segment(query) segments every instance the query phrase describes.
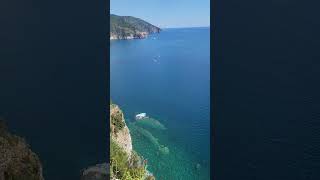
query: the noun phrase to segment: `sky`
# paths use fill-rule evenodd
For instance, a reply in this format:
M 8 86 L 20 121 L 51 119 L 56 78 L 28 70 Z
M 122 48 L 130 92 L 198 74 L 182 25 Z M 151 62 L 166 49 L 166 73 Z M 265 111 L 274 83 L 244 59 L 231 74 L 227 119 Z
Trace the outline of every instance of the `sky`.
M 123 16 L 132 16 L 143 19 L 148 22 L 161 28 L 168 28 L 191 27 L 206 27 L 210 26 L 210 0 L 110 0 L 110 13 Z

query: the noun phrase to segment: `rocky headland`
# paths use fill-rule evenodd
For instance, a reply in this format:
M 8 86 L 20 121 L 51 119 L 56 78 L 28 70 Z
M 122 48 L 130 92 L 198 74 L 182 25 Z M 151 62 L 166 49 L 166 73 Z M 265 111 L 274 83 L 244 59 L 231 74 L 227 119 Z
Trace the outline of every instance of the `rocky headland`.
M 162 30 L 160 28 L 153 25 L 141 19 L 130 16 L 120 16 L 111 14 L 110 17 L 110 40 L 123 39 L 141 39 L 145 38 L 150 34 L 154 33 L 158 33 Z

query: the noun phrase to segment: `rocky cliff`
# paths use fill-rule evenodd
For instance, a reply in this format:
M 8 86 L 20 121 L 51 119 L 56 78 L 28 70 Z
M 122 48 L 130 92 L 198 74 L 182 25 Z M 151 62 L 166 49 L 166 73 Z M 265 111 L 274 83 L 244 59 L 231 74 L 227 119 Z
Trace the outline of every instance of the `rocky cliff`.
M 119 16 L 111 14 L 110 17 L 110 40 L 117 39 L 139 39 L 146 38 L 149 34 L 154 33 L 158 33 L 162 30 L 160 28 L 153 25 L 141 19 L 130 16 Z
M 114 180 L 119 179 L 125 179 L 146 180 L 146 179 L 150 180 L 155 179 L 146 169 L 146 161 L 135 152 L 132 147 L 132 142 L 130 132 L 126 124 L 123 113 L 119 107 L 114 104 L 110 104 L 110 142 L 111 140 L 110 147 L 110 179 Z
M 110 104 L 110 132 L 112 140 L 115 141 L 130 157 L 132 150 L 132 142 L 130 132 L 125 122 L 123 113 L 120 108 L 116 105 L 112 104 L 111 106 Z
M 38 157 L 34 152 L 32 152 L 29 146 L 23 138 L 19 137 L 8 132 L 7 126 L 5 125 L 4 121 L 0 120 L 0 180 L 43 180 L 42 170 L 42 166 Z

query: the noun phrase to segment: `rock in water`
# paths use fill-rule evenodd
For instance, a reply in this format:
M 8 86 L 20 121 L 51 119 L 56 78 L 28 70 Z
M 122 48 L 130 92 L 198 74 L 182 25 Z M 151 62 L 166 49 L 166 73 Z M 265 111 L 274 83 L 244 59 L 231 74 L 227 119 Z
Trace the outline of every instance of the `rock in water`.
M 200 170 L 201 166 L 198 162 L 196 165 L 196 169 L 199 170 Z
M 157 120 L 153 118 L 143 118 L 145 119 L 138 120 L 137 119 L 136 124 L 144 127 L 149 128 L 160 130 L 166 130 L 166 127 Z
M 162 145 L 159 150 L 160 150 L 161 153 L 166 155 L 169 154 L 169 148 Z

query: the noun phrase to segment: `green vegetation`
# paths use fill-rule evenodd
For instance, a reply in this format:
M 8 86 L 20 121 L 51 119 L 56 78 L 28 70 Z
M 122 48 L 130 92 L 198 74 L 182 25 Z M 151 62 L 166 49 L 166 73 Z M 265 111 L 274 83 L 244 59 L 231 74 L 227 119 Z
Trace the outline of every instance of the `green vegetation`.
M 114 139 L 118 138 L 117 132 L 123 130 L 127 128 L 123 116 L 121 109 L 115 104 L 110 103 L 110 138 L 111 142 L 110 143 L 110 179 L 133 180 L 142 180 L 149 179 L 151 180 L 155 178 L 151 175 L 149 175 L 146 169 L 146 161 L 138 155 L 135 151 L 131 150 L 129 152 L 122 146 L 122 143 L 131 144 L 131 142 L 125 142 L 122 140 L 124 133 L 120 141 Z M 130 136 L 130 133 L 125 135 Z M 124 138 L 127 139 L 129 138 Z M 130 140 L 131 141 L 131 137 Z
M 146 174 L 145 165 L 140 158 L 134 151 L 129 159 L 128 155 L 123 151 L 123 149 L 116 144 L 113 140 L 111 140 L 110 153 L 110 168 L 111 178 L 115 178 L 125 180 L 142 180 L 145 178 Z
M 149 23 L 138 18 L 133 17 L 129 16 L 119 16 L 111 14 L 110 17 L 110 35 L 117 39 L 126 39 L 131 36 L 135 38 L 143 38 L 145 34 L 153 33 L 157 33 L 160 32 L 160 28 L 157 27 Z
M 114 115 L 110 116 L 111 120 L 111 123 L 114 128 L 114 132 L 116 133 L 121 130 L 122 130 L 125 125 L 125 123 L 122 116 L 122 112 L 120 111 L 117 112 L 112 114 Z M 113 106 L 115 106 L 114 104 Z

